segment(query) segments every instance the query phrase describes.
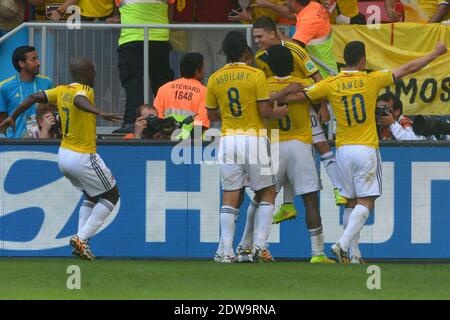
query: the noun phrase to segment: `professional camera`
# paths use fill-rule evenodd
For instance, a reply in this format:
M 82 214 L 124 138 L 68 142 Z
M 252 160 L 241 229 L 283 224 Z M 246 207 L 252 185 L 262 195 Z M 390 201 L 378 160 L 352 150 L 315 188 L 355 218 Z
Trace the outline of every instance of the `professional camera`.
M 190 125 L 194 120 L 194 116 L 189 116 L 182 121 L 178 121 L 173 117 L 170 116 L 164 119 L 156 117 L 155 115 L 150 115 L 144 119 L 147 121 L 147 126 L 143 133 L 145 137 L 153 138 L 155 134 L 159 133 L 169 138 L 173 131 L 180 128 L 184 125 Z
M 383 116 L 388 116 L 392 114 L 390 109 L 385 105 L 381 105 L 381 106 L 376 107 L 375 114 L 375 116 L 377 119 Z
M 62 132 L 61 121 L 60 116 L 58 112 L 54 112 L 56 113 L 53 113 L 55 120 L 55 124 L 51 127 L 50 132 L 51 133 L 55 135 L 55 138 L 61 138 L 62 136 Z
M 425 117 L 421 115 L 415 117 L 413 124 L 413 130 L 415 134 L 424 136 L 437 135 L 450 135 L 450 123 L 429 117 Z

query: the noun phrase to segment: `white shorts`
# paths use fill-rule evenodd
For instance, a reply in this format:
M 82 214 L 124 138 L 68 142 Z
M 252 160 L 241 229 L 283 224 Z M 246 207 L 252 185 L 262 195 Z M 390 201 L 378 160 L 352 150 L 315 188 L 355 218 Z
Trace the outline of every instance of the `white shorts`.
M 277 193 L 288 181 L 292 185 L 295 195 L 301 195 L 321 190 L 321 185 L 315 161 L 312 145 L 296 140 L 292 140 L 288 141 L 283 141 L 277 144 L 272 144 L 272 158 L 277 179 Z M 279 150 L 276 150 L 278 145 Z
M 270 144 L 267 137 L 248 136 L 242 135 L 226 136 L 221 138 L 219 146 L 218 159 L 223 191 L 235 191 L 249 185 L 254 192 L 276 184 L 276 178 L 273 171 L 272 162 L 270 155 Z
M 315 144 L 320 142 L 327 141 L 324 131 L 321 125 L 317 114 L 312 107 L 312 106 L 309 107 L 310 111 L 310 117 L 312 132 L 312 144 Z
M 110 190 L 115 186 L 116 182 L 109 168 L 105 164 L 98 154 L 89 154 L 81 153 L 60 147 L 58 154 L 58 165 L 60 170 L 66 178 L 70 180 L 73 185 L 80 190 L 85 192 L 90 197 L 95 197 L 104 193 Z
M 380 196 L 382 193 L 382 180 L 381 158 L 378 150 L 364 145 L 345 145 L 337 148 L 336 155 L 337 163 L 339 170 L 341 184 L 343 189 L 341 194 L 343 197 L 352 199 L 356 198 L 374 196 Z

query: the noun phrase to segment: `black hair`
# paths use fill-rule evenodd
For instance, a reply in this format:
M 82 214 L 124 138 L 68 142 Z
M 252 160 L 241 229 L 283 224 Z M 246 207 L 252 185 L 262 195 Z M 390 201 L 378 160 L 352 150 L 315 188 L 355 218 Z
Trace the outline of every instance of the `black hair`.
M 271 31 L 277 32 L 277 29 L 276 24 L 270 17 L 264 16 L 260 16 L 253 24 L 253 28 L 256 29 L 263 29 L 268 32 L 273 32 Z
M 21 67 L 19 65 L 19 61 L 25 62 L 26 60 L 26 54 L 32 52 L 36 51 L 36 49 L 34 47 L 30 46 L 20 46 L 14 50 L 12 57 L 12 62 L 15 69 L 19 72 L 21 71 Z
M 193 78 L 195 74 L 195 72 L 199 70 L 203 67 L 203 63 L 204 59 L 202 54 L 195 52 L 191 52 L 184 55 L 180 62 L 180 73 L 182 77 L 187 78 Z
M 238 62 L 247 49 L 248 45 L 245 37 L 242 32 L 238 31 L 231 31 L 225 36 L 222 47 L 227 59 L 227 62 Z
M 267 53 L 269 57 L 268 63 L 271 70 L 276 76 L 280 77 L 284 77 L 289 75 L 293 72 L 294 66 L 292 53 L 289 49 L 282 45 L 273 45 L 267 49 Z
M 382 101 L 387 101 L 385 102 L 392 100 L 393 102 L 393 109 L 395 110 L 399 109 L 401 115 L 403 112 L 403 104 L 401 100 L 396 95 L 391 92 L 387 92 L 383 94 L 382 94 L 377 97 L 377 102 Z
M 77 82 L 91 86 L 93 86 L 93 82 L 95 77 L 95 67 L 92 61 L 86 58 L 75 58 L 70 65 L 70 70 L 73 80 Z
M 344 59 L 348 67 L 355 67 L 366 54 L 365 51 L 365 46 L 363 42 L 359 41 L 351 41 L 345 46 L 344 53 Z
M 296 0 L 297 2 L 303 6 L 305 6 L 309 4 L 310 2 L 310 0 Z

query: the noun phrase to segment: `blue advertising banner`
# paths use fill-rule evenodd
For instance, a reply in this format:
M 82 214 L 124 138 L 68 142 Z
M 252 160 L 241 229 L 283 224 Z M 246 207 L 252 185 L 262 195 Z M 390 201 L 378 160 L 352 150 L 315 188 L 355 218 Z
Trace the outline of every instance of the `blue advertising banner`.
M 180 155 L 173 146 L 163 145 L 152 146 L 119 144 L 98 147 L 98 152 L 115 176 L 121 195 L 120 202 L 90 243 L 95 254 L 100 257 L 209 258 L 213 258 L 219 238 L 220 180 L 218 166 L 210 164 L 185 164 L 182 159 L 205 159 L 212 152 L 206 147 L 187 148 L 184 152 L 192 153 Z M 437 147 L 422 146 L 408 147 L 382 147 L 383 169 L 383 195 L 376 203 L 376 208 L 361 234 L 361 250 L 365 258 L 450 258 L 450 144 Z M 1 145 L 0 150 L 0 256 L 70 256 L 69 237 L 76 233 L 79 207 L 84 196 L 58 171 L 57 158 L 58 145 Z M 271 254 L 276 258 L 310 258 L 310 239 L 304 220 L 304 210 L 301 200 L 297 199 L 295 204 L 299 213 L 298 219 L 273 226 L 269 237 Z M 324 189 L 321 193 L 320 205 L 327 251 L 341 235 L 343 210 L 335 206 L 331 183 L 321 167 Z M 239 241 L 244 228 L 247 207 L 252 194 L 248 191 L 239 215 L 235 245 Z M 282 203 L 281 194 L 277 199 L 277 205 Z

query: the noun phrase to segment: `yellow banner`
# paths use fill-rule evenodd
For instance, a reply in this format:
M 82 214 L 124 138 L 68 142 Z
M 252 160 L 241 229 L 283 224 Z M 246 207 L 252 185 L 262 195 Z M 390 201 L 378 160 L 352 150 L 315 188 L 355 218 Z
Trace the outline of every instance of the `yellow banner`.
M 345 45 L 350 41 L 359 40 L 365 42 L 367 59 L 367 70 L 373 70 L 394 69 L 416 58 L 424 56 L 432 51 L 438 41 L 444 42 L 450 48 L 450 26 L 441 24 L 396 23 L 379 25 L 379 29 L 371 29 L 364 25 L 333 25 L 334 41 L 334 53 L 340 67 L 344 65 L 343 53 Z M 450 115 L 450 51 L 447 54 L 437 59 L 418 72 L 402 79 L 388 89 L 398 95 L 403 103 L 403 113 L 407 115 Z

